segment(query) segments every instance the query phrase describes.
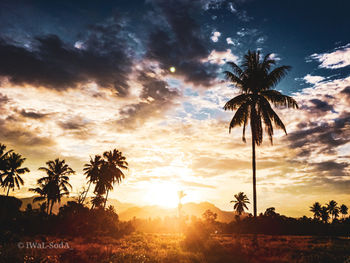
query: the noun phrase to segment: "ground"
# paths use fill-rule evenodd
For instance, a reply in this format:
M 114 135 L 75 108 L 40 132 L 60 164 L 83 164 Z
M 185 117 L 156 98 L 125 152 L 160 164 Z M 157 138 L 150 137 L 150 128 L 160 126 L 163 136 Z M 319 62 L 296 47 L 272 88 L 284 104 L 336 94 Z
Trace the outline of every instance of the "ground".
M 77 262 L 81 263 L 88 262 L 149 263 L 170 263 L 174 262 L 189 263 L 195 262 L 202 263 L 221 262 L 225 263 L 234 262 L 251 262 L 255 263 L 268 262 L 326 262 L 350 262 L 350 239 L 344 238 L 315 237 L 307 236 L 276 236 L 258 235 L 256 241 L 253 235 L 243 235 L 239 236 L 223 235 L 212 236 L 204 240 L 186 237 L 178 234 L 154 234 L 135 233 L 118 240 L 107 237 L 81 238 L 66 238 L 48 237 L 26 238 L 12 244 L 7 244 L 0 248 L 0 262 Z M 65 248 L 18 248 L 19 244 L 26 247 L 29 242 L 46 242 L 41 244 L 54 246 L 65 245 Z

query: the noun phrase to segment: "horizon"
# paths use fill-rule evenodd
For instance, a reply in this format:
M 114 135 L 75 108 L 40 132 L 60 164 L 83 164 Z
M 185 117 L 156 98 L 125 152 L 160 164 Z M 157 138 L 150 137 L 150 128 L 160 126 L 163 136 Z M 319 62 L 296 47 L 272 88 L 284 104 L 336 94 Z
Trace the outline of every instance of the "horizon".
M 276 129 L 272 146 L 265 132 L 262 145 L 256 148 L 258 214 L 274 206 L 278 213 L 292 217 L 311 216 L 310 206 L 317 201 L 324 205 L 331 200 L 350 206 L 350 107 L 350 27 L 347 19 L 350 3 L 319 1 L 315 4 L 296 1 L 291 4 L 279 5 L 277 1 L 262 3 L 256 0 L 146 1 L 106 1 L 102 4 L 80 1 L 62 1 L 49 3 L 45 1 L 1 1 L 0 57 L 0 142 L 26 158 L 24 164 L 31 172 L 23 175 L 24 185 L 8 194 L 20 198 L 34 196 L 28 189 L 36 186 L 37 180 L 45 174 L 37 169 L 55 158 L 64 159 L 77 173 L 69 177 L 73 188 L 70 196 L 76 195 L 87 183 L 82 167 L 95 155 L 115 149 L 121 151 L 129 164 L 124 180 L 109 193 L 109 198 L 139 206 L 153 205 L 176 208 L 178 204 L 178 191 L 185 191 L 182 204 L 208 202 L 225 211 L 234 211 L 230 202 L 238 192 L 244 192 L 250 200 L 248 213 L 253 213 L 253 201 L 251 159 L 251 134 L 247 128 L 247 143 L 242 142 L 242 127 L 234 128 L 229 134 L 229 124 L 234 112 L 222 109 L 226 102 L 238 94 L 239 90 L 226 81 L 223 72 L 229 69 L 227 62 L 232 61 L 240 65 L 247 50 L 259 50 L 263 56 L 269 53 L 277 62 L 275 66 L 290 65 L 292 69 L 275 88 L 298 101 L 299 109 L 275 109 L 286 127 L 288 134 Z

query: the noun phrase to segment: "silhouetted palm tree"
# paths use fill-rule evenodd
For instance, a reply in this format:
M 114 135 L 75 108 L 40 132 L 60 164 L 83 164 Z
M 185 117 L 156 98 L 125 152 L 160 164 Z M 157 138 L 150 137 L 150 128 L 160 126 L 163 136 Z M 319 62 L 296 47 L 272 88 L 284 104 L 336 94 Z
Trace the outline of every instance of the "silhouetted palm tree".
M 234 209 L 240 216 L 244 211 L 244 209 L 247 209 L 248 211 L 248 208 L 246 204 L 250 204 L 248 197 L 242 192 L 238 192 L 240 193 L 234 195 L 235 199 L 236 200 L 231 200 L 230 203 L 234 203 Z
M 180 190 L 182 191 L 178 191 L 178 196 L 179 200 L 178 205 L 178 215 L 181 222 L 182 214 L 182 205 L 181 200 L 187 195 L 183 192 L 185 191 Z
M 12 151 L 13 150 L 6 151 L 6 145 L 0 143 L 0 184 L 2 184 L 2 177 L 3 177 L 8 165 L 8 156 Z
M 348 213 L 348 207 L 344 204 L 343 203 L 340 207 L 340 214 L 341 212 L 343 219 Z
M 72 188 L 69 182 L 69 176 L 76 173 L 69 165 L 65 163 L 65 160 L 59 160 L 58 158 L 53 161 L 46 162 L 47 167 L 40 167 L 39 170 L 46 171 L 47 176 L 38 179 L 38 184 L 46 188 L 47 194 L 47 200 L 48 200 L 47 204 L 50 208 L 50 213 L 51 215 L 54 203 L 58 202 L 59 204 L 61 201 L 61 197 L 65 195 L 69 195 L 68 186 L 71 190 Z
M 321 204 L 319 202 L 315 202 L 310 208 L 310 211 L 313 212 L 315 220 L 316 219 L 320 219 L 321 214 L 320 210 L 321 212 Z
M 43 183 L 39 184 L 39 187 L 34 188 L 30 188 L 29 191 L 31 191 L 37 194 L 39 194 L 39 196 L 34 197 L 33 202 L 33 203 L 38 202 L 45 200 L 46 200 L 46 204 L 45 208 L 47 215 L 49 212 L 49 207 L 47 204 L 49 203 L 48 196 L 49 189 L 48 188 L 48 184 Z
M 262 61 L 259 52 L 253 52 L 249 51 L 244 57 L 242 68 L 232 62 L 227 63 L 231 66 L 233 72 L 225 71 L 226 78 L 234 84 L 239 89 L 241 94 L 233 98 L 226 103 L 224 107 L 225 110 L 236 110 L 235 114 L 230 122 L 229 131 L 236 126 L 243 126 L 243 133 L 242 140 L 246 143 L 245 134 L 245 129 L 249 122 L 251 128 L 252 140 L 252 159 L 253 181 L 253 196 L 254 218 L 257 214 L 256 189 L 256 178 L 255 145 L 259 146 L 263 140 L 263 133 L 262 122 L 264 123 L 266 131 L 272 144 L 273 136 L 273 124 L 287 133 L 284 124 L 272 108 L 270 103 L 278 107 L 281 106 L 291 108 L 298 108 L 296 101 L 291 97 L 284 95 L 273 89 L 277 84 L 286 74 L 291 67 L 285 66 L 278 67 L 270 71 L 271 66 L 277 62 L 267 54 Z
M 91 199 L 92 207 L 92 208 L 97 207 L 97 208 L 101 208 L 105 201 L 105 199 L 102 195 L 98 194 L 97 194 Z
M 3 188 L 7 188 L 7 197 L 10 189 L 14 189 L 16 185 L 19 190 L 21 185 L 25 184 L 24 183 L 24 182 L 20 175 L 22 175 L 26 173 L 31 171 L 26 167 L 23 168 L 21 167 L 26 159 L 27 158 L 24 158 L 19 154 L 12 152 L 11 152 L 6 159 L 6 168 L 4 172 L 3 170 L 3 174 L 4 178 L 2 182 L 2 186 Z
M 320 211 L 320 215 L 323 222 L 326 223 L 328 222 L 329 216 L 329 212 L 327 207 L 326 206 L 322 206 Z
M 115 149 L 112 151 L 108 151 L 104 152 L 103 156 L 106 160 L 102 165 L 101 169 L 102 171 L 102 178 L 103 186 L 106 192 L 106 196 L 104 202 L 104 209 L 108 198 L 108 194 L 110 190 L 113 190 L 113 186 L 115 182 L 119 184 L 125 177 L 125 176 L 121 169 L 128 169 L 128 163 L 126 162 L 126 158 L 121 154 L 123 153 Z
M 337 206 L 337 202 L 335 200 L 331 200 L 327 205 L 327 209 L 328 209 L 330 215 L 332 216 L 332 220 L 333 220 L 339 216 L 339 208 Z
M 95 155 L 94 159 L 93 160 L 90 156 L 90 163 L 84 165 L 84 173 L 89 183 L 88 188 L 86 191 L 85 195 L 82 200 L 82 204 L 84 202 L 88 192 L 92 183 L 96 183 L 101 174 L 101 167 L 103 163 L 103 160 L 100 155 Z

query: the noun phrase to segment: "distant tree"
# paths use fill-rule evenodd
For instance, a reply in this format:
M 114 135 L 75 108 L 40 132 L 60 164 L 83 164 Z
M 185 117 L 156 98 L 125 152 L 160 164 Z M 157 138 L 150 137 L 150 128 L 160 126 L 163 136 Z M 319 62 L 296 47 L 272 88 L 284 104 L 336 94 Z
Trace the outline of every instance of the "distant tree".
M 335 200 L 331 200 L 327 205 L 327 208 L 329 213 L 332 217 L 332 220 L 336 219 L 339 215 L 339 209 L 337 205 L 337 202 Z
M 49 196 L 48 198 L 49 189 L 48 184 L 41 182 L 43 183 L 38 183 L 39 186 L 35 188 L 30 188 L 29 191 L 31 191 L 37 194 L 39 194 L 39 196 L 35 196 L 33 200 L 33 203 L 38 202 L 45 200 L 47 201 L 42 204 L 45 204 L 45 207 L 43 207 L 44 210 L 48 215 L 49 211 L 49 206 L 47 205 L 49 202 Z
M 92 208 L 96 207 L 97 208 L 102 208 L 103 205 L 105 201 L 105 199 L 102 195 L 98 194 L 96 194 L 91 200 Z
M 320 219 L 321 215 L 321 204 L 319 202 L 315 202 L 310 208 L 310 210 L 314 215 L 314 219 Z
M 12 151 L 13 150 L 6 151 L 6 145 L 0 143 L 0 186 L 1 186 L 3 181 L 2 178 L 4 176 L 8 166 L 8 156 Z
M 340 214 L 341 212 L 343 219 L 348 213 L 348 207 L 344 204 L 343 203 L 340 207 Z
M 231 200 L 230 203 L 234 203 L 234 205 L 233 209 L 237 212 L 240 217 L 244 211 L 244 209 L 247 209 L 248 211 L 248 208 L 246 204 L 250 204 L 248 197 L 242 192 L 238 192 L 240 193 L 234 195 L 235 200 Z
M 264 214 L 266 216 L 272 217 L 273 216 L 277 215 L 276 211 L 275 213 L 275 208 L 273 207 L 269 207 L 271 208 L 267 208 Z
M 39 186 L 43 189 L 45 189 L 44 193 L 47 198 L 47 205 L 49 208 L 49 213 L 52 214 L 52 210 L 53 206 L 56 202 L 60 203 L 63 195 L 69 195 L 69 189 L 67 188 L 73 189 L 69 182 L 69 176 L 76 173 L 69 165 L 65 163 L 65 160 L 59 160 L 58 158 L 53 161 L 51 160 L 46 163 L 47 167 L 40 167 L 39 170 L 46 172 L 46 176 L 39 178 L 37 182 Z
M 204 215 L 202 215 L 205 221 L 210 224 L 213 224 L 217 218 L 217 214 L 213 212 L 209 209 L 208 209 L 202 214 Z
M 24 185 L 24 181 L 21 177 L 21 175 L 31 171 L 26 167 L 22 168 L 22 166 L 26 158 L 24 158 L 19 154 L 12 152 L 11 152 L 6 159 L 5 170 L 2 171 L 2 176 L 4 177 L 2 181 L 1 185 L 5 190 L 7 187 L 7 197 L 11 188 L 13 191 L 16 185 L 18 189 L 20 189 L 20 185 Z
M 320 211 L 320 215 L 321 219 L 324 223 L 327 223 L 329 218 L 329 211 L 327 207 L 326 206 L 322 206 Z
M 182 191 L 178 191 L 178 196 L 179 200 L 178 205 L 178 214 L 180 220 L 182 216 L 182 205 L 181 200 L 187 195 L 183 192 L 185 191 L 180 190 Z
M 259 146 L 263 140 L 263 124 L 271 142 L 274 134 L 273 125 L 277 128 L 283 129 L 286 134 L 286 129 L 283 123 L 269 103 L 279 107 L 298 108 L 297 102 L 292 97 L 284 95 L 278 91 L 273 89 L 292 67 L 288 66 L 280 66 L 270 71 L 272 65 L 276 64 L 276 60 L 269 53 L 262 59 L 259 51 L 249 51 L 244 57 L 242 67 L 240 67 L 233 62 L 227 63 L 231 66 L 232 71 L 225 71 L 226 78 L 236 87 L 240 89 L 240 94 L 227 102 L 224 107 L 224 110 L 236 111 L 229 125 L 229 131 L 236 126 L 243 126 L 243 133 L 242 140 L 246 143 L 245 134 L 246 125 L 250 124 L 252 139 L 252 159 L 253 181 L 253 202 L 254 218 L 257 214 L 256 187 L 256 180 L 255 145 Z

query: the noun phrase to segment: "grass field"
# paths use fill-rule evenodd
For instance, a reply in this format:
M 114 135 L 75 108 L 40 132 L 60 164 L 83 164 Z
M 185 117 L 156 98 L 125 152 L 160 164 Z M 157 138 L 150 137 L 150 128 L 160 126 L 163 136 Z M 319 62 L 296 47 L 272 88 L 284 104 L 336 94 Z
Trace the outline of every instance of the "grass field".
M 35 248 L 18 248 L 18 243 L 5 245 L 1 249 L 0 262 L 7 262 L 100 262 L 143 263 L 160 262 L 164 263 L 181 262 L 185 263 L 194 262 L 264 262 L 350 262 L 350 240 L 345 238 L 310 237 L 288 236 L 271 236 L 259 235 L 255 240 L 253 235 L 243 235 L 239 237 L 224 235 L 213 236 L 204 240 L 197 237 L 190 238 L 179 235 L 151 234 L 135 233 L 122 239 L 117 240 L 109 238 L 69 239 L 48 238 L 26 239 L 20 241 L 26 246 L 27 242 L 47 242 L 44 244 L 66 242 L 70 248 L 49 248 L 45 249 Z

